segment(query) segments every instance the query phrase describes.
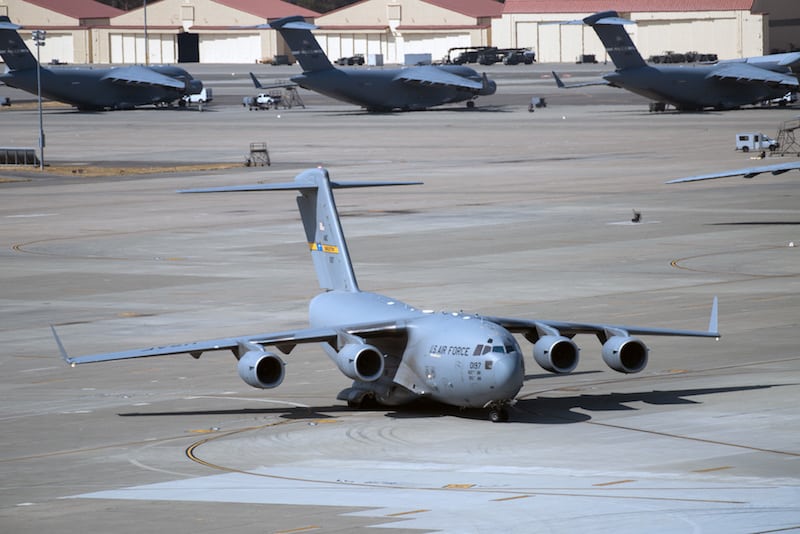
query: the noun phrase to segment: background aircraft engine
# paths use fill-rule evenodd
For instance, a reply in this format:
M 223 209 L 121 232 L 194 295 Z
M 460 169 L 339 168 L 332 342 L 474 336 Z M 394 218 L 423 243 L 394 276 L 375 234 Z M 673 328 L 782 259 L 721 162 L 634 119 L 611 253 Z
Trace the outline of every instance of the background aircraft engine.
M 575 343 L 569 338 L 561 336 L 552 336 L 549 335 L 540 337 L 534 345 L 533 353 L 534 359 L 539 366 L 548 371 L 553 373 L 564 374 L 572 372 L 577 366 L 579 359 L 579 349 Z
M 649 349 L 643 342 L 636 338 L 619 336 L 613 336 L 604 343 L 602 349 L 602 358 L 607 365 L 614 370 L 623 373 L 636 373 L 644 369 L 647 363 Z
M 367 382 L 372 382 L 379 379 L 382 375 L 384 370 L 384 359 L 383 355 L 376 347 L 366 344 L 346 344 L 337 354 L 336 363 L 340 370 L 347 376 L 352 379 Z
M 263 351 L 248 351 L 238 362 L 238 372 L 241 378 L 248 384 L 253 387 L 263 389 L 270 389 L 279 386 L 283 381 L 285 374 L 285 365 L 282 359 L 274 353 Z

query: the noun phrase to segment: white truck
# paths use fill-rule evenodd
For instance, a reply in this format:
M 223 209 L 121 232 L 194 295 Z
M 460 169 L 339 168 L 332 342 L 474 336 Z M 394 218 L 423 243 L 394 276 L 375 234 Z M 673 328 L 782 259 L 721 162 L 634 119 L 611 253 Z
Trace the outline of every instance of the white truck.
M 179 105 L 182 107 L 188 104 L 196 104 L 201 112 L 205 104 L 213 100 L 213 93 L 211 88 L 204 88 L 199 93 L 191 94 L 183 96 L 181 101 L 179 101 Z
M 277 109 L 280 99 L 279 97 L 264 93 L 260 93 L 255 97 L 243 97 L 243 106 L 247 107 L 251 110 L 268 109 L 273 108 Z
M 740 150 L 743 152 L 749 152 L 750 150 L 759 151 L 769 150 L 771 152 L 775 151 L 779 146 L 777 141 L 759 132 L 744 132 L 736 134 L 736 150 Z

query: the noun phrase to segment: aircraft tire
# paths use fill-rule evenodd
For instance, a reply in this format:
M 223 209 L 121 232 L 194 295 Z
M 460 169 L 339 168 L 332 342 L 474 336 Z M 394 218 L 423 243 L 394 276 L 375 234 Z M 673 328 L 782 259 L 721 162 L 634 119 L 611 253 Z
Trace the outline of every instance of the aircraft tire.
M 495 423 L 502 422 L 506 422 L 509 420 L 509 416 L 508 411 L 506 407 L 499 407 L 495 408 L 491 408 L 489 412 L 489 418 L 491 422 Z

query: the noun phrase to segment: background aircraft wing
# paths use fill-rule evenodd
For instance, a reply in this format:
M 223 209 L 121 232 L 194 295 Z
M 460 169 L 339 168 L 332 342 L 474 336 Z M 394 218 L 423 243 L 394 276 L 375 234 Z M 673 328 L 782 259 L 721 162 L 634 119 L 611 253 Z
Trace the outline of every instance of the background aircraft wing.
M 289 354 L 297 344 L 327 342 L 335 346 L 339 335 L 345 333 L 365 338 L 400 336 L 405 332 L 405 324 L 389 322 L 384 323 L 353 325 L 345 325 L 335 328 L 312 328 L 209 340 L 144 348 L 74 357 L 68 355 L 54 327 L 51 328 L 62 357 L 70 365 L 149 357 L 174 355 L 187 353 L 198 359 L 204 351 L 230 350 L 236 352 L 240 346 L 251 344 L 276 347 L 285 354 Z
M 779 175 L 794 169 L 800 170 L 800 161 L 796 162 L 784 163 L 741 169 L 728 171 L 718 173 L 706 174 L 676 179 L 665 182 L 666 184 L 689 182 L 716 179 L 737 176 L 741 176 L 745 178 L 751 178 L 763 173 L 771 173 L 774 175 Z
M 478 91 L 484 87 L 481 81 L 473 80 L 454 74 L 433 66 L 427 65 L 425 66 L 413 67 L 405 69 L 394 78 L 408 84 L 430 86 L 435 85 L 452 87 L 462 89 Z
M 569 337 L 578 334 L 594 334 L 603 340 L 614 335 L 644 335 L 667 336 L 704 337 L 719 338 L 718 323 L 718 301 L 716 296 L 713 301 L 709 322 L 708 329 L 704 331 L 672 329 L 593 323 L 564 322 L 556 321 L 481 316 L 485 319 L 500 325 L 513 333 L 544 332 L 555 330 L 561 335 Z
M 186 82 L 172 77 L 161 74 L 151 69 L 140 66 L 129 66 L 127 67 L 120 67 L 111 69 L 109 73 L 102 77 L 101 80 L 108 80 L 114 83 L 130 85 L 147 85 L 181 89 L 186 88 Z
M 731 63 L 719 67 L 709 74 L 708 77 L 720 80 L 735 81 L 742 83 L 752 83 L 765 84 L 775 86 L 781 86 L 796 90 L 800 85 L 798 78 L 792 75 L 775 72 L 744 63 Z

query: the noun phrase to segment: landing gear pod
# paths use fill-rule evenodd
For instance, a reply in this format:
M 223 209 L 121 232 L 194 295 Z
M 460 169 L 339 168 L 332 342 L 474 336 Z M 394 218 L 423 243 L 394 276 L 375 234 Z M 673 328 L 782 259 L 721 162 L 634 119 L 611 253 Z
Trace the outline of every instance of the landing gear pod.
M 274 353 L 253 350 L 245 353 L 238 363 L 238 372 L 240 376 L 246 383 L 255 388 L 266 389 L 275 388 L 281 384 L 285 375 L 285 365 L 282 359 Z

